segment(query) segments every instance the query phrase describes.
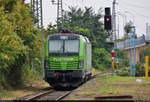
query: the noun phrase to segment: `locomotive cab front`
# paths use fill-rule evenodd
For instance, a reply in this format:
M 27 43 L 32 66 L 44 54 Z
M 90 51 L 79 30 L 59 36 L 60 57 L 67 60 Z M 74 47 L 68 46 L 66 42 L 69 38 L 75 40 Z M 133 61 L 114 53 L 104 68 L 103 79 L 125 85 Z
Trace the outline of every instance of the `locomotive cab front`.
M 47 39 L 45 46 L 46 46 L 45 53 L 45 79 L 51 86 L 56 87 L 60 86 L 63 87 L 69 87 L 71 86 L 76 87 L 84 81 L 86 74 L 84 69 L 85 67 L 85 58 L 84 56 L 85 52 L 84 45 L 83 47 L 84 42 L 80 40 L 80 35 L 74 34 L 53 34 L 55 35 L 50 35 Z

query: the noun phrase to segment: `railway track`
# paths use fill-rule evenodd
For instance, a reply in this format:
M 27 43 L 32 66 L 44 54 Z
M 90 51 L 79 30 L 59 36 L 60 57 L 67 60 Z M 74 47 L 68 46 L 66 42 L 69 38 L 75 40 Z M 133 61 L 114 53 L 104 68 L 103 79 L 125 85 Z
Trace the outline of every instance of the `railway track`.
M 109 75 L 111 75 L 110 71 L 109 73 L 103 72 L 104 73 L 99 73 L 92 76 L 90 80 L 96 78 L 97 77 L 101 77 Z
M 53 100 L 58 101 L 63 99 L 73 92 L 75 90 L 69 91 L 57 91 L 53 89 L 49 89 L 47 90 L 46 90 L 42 92 L 35 94 L 36 95 L 26 96 L 25 97 L 18 99 L 21 100 Z M 90 80 L 93 79 L 97 77 L 101 77 L 106 76 L 111 74 L 109 73 L 99 73 L 94 75 L 93 75 Z M 84 85 L 83 83 L 81 86 Z
M 52 89 L 53 90 L 46 91 L 42 93 L 38 94 L 34 96 L 31 96 L 27 98 L 22 99 L 24 100 L 56 100 L 57 101 L 62 99 L 69 95 L 71 92 L 72 91 L 56 91 Z

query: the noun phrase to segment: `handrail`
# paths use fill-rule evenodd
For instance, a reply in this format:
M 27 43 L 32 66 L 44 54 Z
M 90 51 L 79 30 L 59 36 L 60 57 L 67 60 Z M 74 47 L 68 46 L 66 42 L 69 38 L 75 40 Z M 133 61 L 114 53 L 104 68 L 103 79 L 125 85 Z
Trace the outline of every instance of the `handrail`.
M 130 39 L 127 39 L 127 40 L 119 42 L 116 43 L 115 48 L 116 49 L 125 49 L 134 48 L 130 46 Z M 135 39 L 135 46 L 137 47 L 141 45 L 145 44 L 145 37 L 142 36 Z

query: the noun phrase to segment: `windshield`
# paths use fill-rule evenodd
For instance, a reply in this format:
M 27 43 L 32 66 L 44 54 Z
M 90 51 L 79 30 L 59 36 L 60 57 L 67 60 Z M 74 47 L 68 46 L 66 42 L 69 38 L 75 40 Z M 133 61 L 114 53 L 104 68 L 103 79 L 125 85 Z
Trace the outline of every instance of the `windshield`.
M 49 52 L 52 53 L 78 53 L 79 51 L 79 40 L 49 40 Z
M 79 41 L 77 40 L 65 40 L 65 48 L 64 52 L 67 53 L 78 53 L 79 47 Z
M 52 53 L 63 53 L 63 40 L 50 40 L 49 43 L 49 52 Z

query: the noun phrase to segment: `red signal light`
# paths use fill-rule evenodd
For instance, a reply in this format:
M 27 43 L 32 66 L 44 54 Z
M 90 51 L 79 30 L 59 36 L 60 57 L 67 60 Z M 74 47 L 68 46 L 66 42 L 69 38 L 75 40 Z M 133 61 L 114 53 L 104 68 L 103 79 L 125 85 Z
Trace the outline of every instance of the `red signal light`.
M 114 50 L 112 50 L 112 60 L 114 60 Z
M 112 57 L 114 57 L 114 52 L 112 52 Z
M 104 29 L 107 30 L 111 30 L 112 29 L 111 22 L 111 15 L 105 15 L 104 18 Z
M 106 18 L 106 21 L 109 22 L 110 20 L 110 18 Z

